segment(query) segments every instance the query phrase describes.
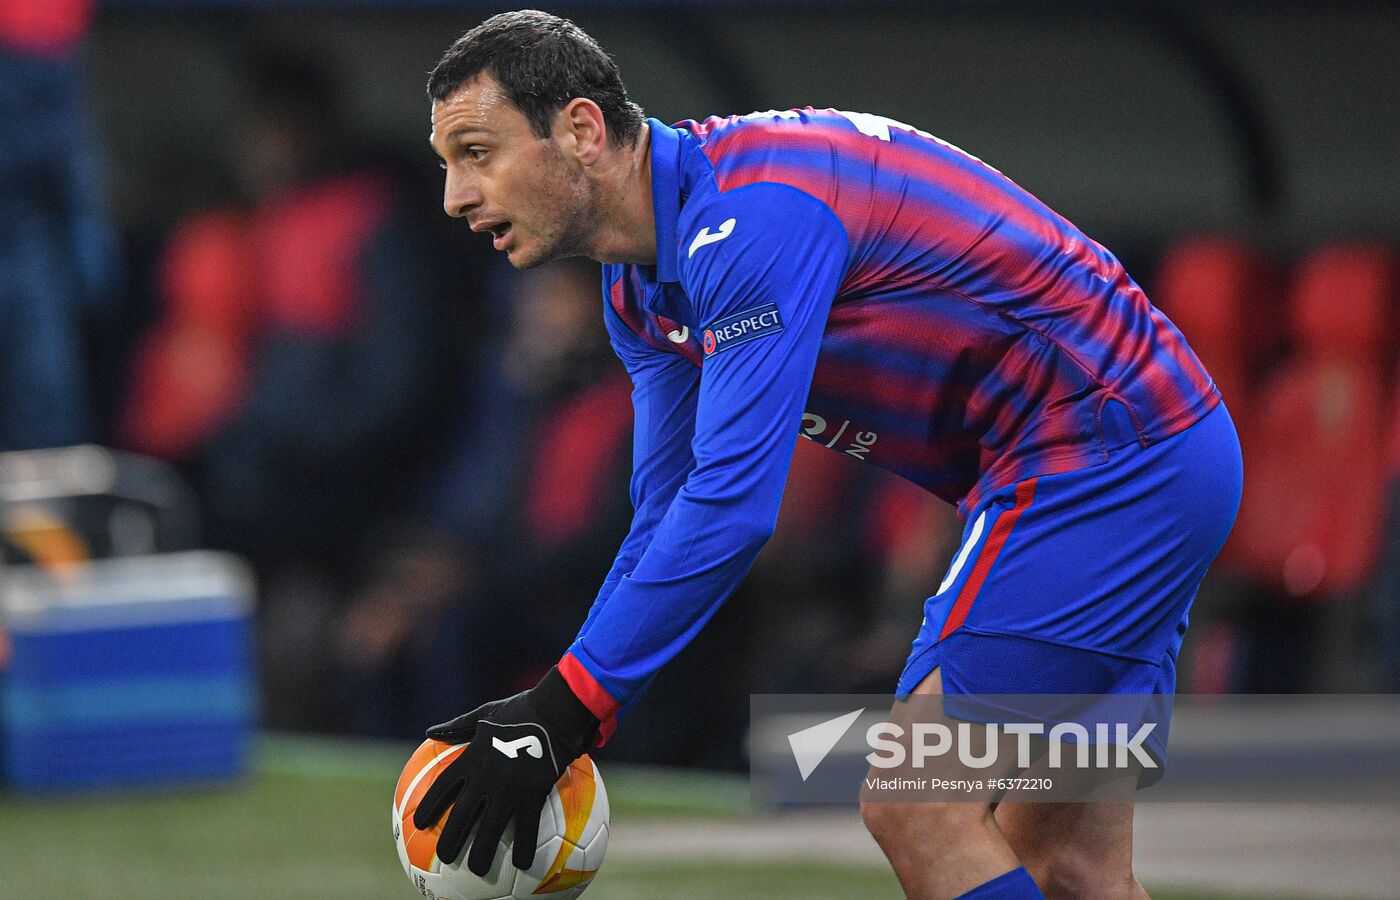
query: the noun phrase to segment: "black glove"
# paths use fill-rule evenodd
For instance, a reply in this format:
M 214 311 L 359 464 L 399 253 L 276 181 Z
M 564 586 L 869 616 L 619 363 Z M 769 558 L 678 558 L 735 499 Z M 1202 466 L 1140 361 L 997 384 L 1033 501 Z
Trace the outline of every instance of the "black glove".
M 488 703 L 454 720 L 428 729 L 427 738 L 454 744 L 469 742 L 469 747 L 441 773 L 426 792 L 413 815 L 416 829 L 427 829 L 437 822 L 450 804 L 452 809 L 438 839 L 437 855 L 446 864 L 458 859 L 473 827 L 478 826 L 467 861 L 468 870 L 479 876 L 486 876 L 509 820 L 516 820 L 512 863 L 519 869 L 527 869 L 534 863 L 541 810 L 561 773 L 593 744 L 600 722 L 574 694 L 556 667 L 552 668 L 536 687 L 506 699 Z

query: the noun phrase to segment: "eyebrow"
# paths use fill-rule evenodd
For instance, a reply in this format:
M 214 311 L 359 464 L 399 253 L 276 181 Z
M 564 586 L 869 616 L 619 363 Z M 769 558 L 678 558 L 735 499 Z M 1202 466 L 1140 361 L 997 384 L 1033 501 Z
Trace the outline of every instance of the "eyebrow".
M 464 126 L 453 130 L 446 135 L 442 140 L 444 147 L 450 146 L 455 141 L 461 141 L 465 135 L 469 135 L 478 129 L 468 126 Z M 438 152 L 437 144 L 434 139 L 437 130 L 430 130 L 428 137 L 428 142 L 434 153 L 440 157 L 444 155 Z
M 449 133 L 442 141 L 446 144 L 455 141 L 463 141 L 467 136 L 482 135 L 489 135 L 490 132 L 478 126 L 464 126 L 456 129 Z
M 477 126 L 462 126 L 448 133 L 441 141 L 444 147 L 450 146 L 453 142 L 465 143 L 467 138 L 476 135 L 490 136 L 490 132 Z M 430 131 L 428 140 L 436 153 L 436 146 L 433 139 L 435 132 Z

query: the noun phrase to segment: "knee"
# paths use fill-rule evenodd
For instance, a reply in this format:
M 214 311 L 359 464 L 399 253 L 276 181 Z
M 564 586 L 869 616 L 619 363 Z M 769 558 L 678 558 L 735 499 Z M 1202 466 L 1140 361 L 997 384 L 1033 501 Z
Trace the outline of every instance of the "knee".
M 893 804 L 863 801 L 860 804 L 861 819 L 866 828 L 879 844 L 883 845 L 894 836 L 896 832 L 902 830 L 900 817 L 893 808 Z

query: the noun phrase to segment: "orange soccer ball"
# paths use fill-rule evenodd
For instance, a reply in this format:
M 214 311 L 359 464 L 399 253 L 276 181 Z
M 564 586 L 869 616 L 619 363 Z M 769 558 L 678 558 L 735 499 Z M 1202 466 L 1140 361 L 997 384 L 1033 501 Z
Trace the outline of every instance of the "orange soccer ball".
M 430 900 L 521 900 L 532 897 L 550 897 L 571 900 L 584 892 L 602 863 L 609 837 L 609 807 L 606 793 L 595 763 L 584 754 L 564 771 L 542 810 L 534 865 L 528 870 L 517 870 L 511 863 L 513 827 L 508 827 L 486 877 L 478 877 L 466 868 L 464 857 L 445 865 L 436 857 L 437 843 L 443 819 L 428 829 L 418 830 L 413 825 L 413 814 L 432 781 L 467 748 L 467 744 L 450 744 L 427 739 L 414 751 L 400 777 L 393 796 L 393 832 L 401 864 L 416 889 Z

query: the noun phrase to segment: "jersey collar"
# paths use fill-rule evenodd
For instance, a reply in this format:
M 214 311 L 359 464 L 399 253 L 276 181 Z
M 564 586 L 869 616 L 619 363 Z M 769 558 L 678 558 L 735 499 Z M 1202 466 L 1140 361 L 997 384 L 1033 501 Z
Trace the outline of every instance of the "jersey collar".
M 678 241 L 677 227 L 680 205 L 680 182 L 681 132 L 653 118 L 649 119 L 652 188 L 657 250 L 656 281 L 661 282 L 679 282 L 677 255 Z

